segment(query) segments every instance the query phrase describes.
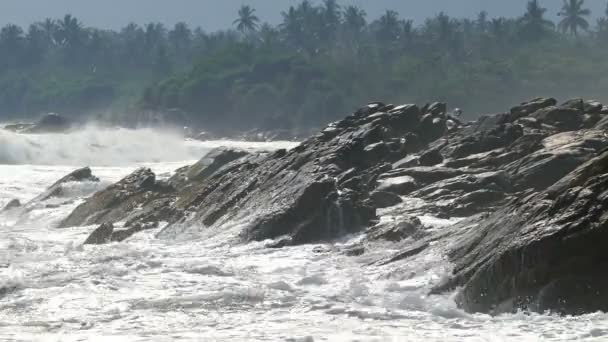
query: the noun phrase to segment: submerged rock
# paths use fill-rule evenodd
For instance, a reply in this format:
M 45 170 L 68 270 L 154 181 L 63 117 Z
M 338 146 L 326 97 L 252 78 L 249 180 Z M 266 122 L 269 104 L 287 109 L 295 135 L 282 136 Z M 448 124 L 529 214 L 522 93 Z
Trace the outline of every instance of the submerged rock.
M 4 211 L 8 211 L 13 209 L 18 208 L 22 206 L 21 202 L 17 199 L 13 199 L 7 203 L 2 210 L 4 213 Z

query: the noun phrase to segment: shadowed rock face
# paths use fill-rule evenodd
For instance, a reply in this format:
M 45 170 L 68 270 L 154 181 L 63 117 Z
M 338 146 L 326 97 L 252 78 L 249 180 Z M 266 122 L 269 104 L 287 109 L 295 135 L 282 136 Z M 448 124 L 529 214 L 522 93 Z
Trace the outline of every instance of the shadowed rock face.
M 384 264 L 412 257 L 441 240 L 451 246 L 448 256 L 455 265 L 452 277 L 436 286 L 434 293 L 460 288 L 458 303 L 467 310 L 497 313 L 522 308 L 534 310 L 549 309 L 566 313 L 581 313 L 608 308 L 608 277 L 599 272 L 607 259 L 604 255 L 608 215 L 608 136 L 605 130 L 607 111 L 598 102 L 575 99 L 558 106 L 557 100 L 540 98 L 522 104 L 505 113 L 485 116 L 464 125 L 446 113 L 446 105 L 437 103 L 420 108 L 413 105 L 396 106 L 379 103 L 370 104 L 341 121 L 333 123 L 292 150 L 256 153 L 222 149 L 214 151 L 193 166 L 180 169 L 168 181 L 159 181 L 149 169 L 141 169 L 88 199 L 62 222 L 62 226 L 124 222 L 124 230 L 112 232 L 108 241 L 120 241 L 161 221 L 168 222 L 158 236 L 169 237 L 180 232 L 181 227 L 195 227 L 213 232 L 238 222 L 241 241 L 275 239 L 267 246 L 276 247 L 327 240 L 356 232 L 364 233 L 361 244 L 347 251 L 350 256 L 365 253 L 365 244 L 380 240 L 388 240 L 401 246 L 401 251 L 378 262 Z M 417 217 L 423 215 L 464 218 L 459 223 L 439 229 L 427 229 Z M 378 221 L 377 210 L 390 219 Z
M 457 264 L 452 286 L 464 286 L 459 296 L 460 305 L 471 311 L 510 311 L 521 308 L 543 311 L 548 310 L 575 314 L 608 309 L 608 275 L 601 271 L 607 261 L 603 244 L 608 238 L 608 150 L 597 157 L 583 164 L 546 190 L 515 199 L 487 217 L 475 217 L 454 228 L 460 232 L 450 256 Z

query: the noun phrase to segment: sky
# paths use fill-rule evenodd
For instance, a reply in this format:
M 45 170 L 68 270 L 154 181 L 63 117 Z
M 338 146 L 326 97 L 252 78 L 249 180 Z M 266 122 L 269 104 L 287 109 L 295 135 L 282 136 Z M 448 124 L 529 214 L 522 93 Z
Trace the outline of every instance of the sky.
M 153 21 L 171 26 L 180 21 L 186 22 L 192 26 L 199 26 L 208 31 L 228 28 L 235 18 L 238 8 L 243 4 L 248 4 L 256 8 L 257 14 L 262 21 L 276 24 L 281 20 L 280 12 L 300 0 L 126 0 L 0 0 L 0 26 L 10 23 L 24 26 L 47 17 L 60 17 L 68 13 L 76 16 L 87 26 L 115 29 L 122 27 L 131 22 L 141 24 Z M 428 17 L 443 11 L 454 17 L 472 17 L 481 10 L 487 10 L 491 17 L 500 16 L 510 17 L 522 15 L 527 0 L 338 0 L 342 5 L 353 4 L 364 8 L 368 14 L 368 19 L 375 19 L 388 9 L 397 10 L 402 17 L 419 23 Z M 586 0 L 586 6 L 592 10 L 596 16 L 603 15 L 608 0 Z M 562 3 L 562 0 L 539 0 L 543 6 L 549 9 L 549 14 L 554 18 Z

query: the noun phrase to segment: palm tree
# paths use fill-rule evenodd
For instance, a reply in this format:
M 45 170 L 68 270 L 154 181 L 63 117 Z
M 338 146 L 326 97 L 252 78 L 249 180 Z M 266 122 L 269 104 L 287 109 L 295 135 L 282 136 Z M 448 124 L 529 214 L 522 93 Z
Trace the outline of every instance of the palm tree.
M 180 51 L 189 48 L 192 38 L 192 32 L 186 23 L 182 22 L 175 23 L 175 25 L 173 30 L 169 32 L 168 37 L 169 41 L 172 45 L 173 49 L 176 51 Z
M 16 25 L 10 24 L 3 27 L 0 31 L 0 41 L 6 48 L 11 49 L 15 49 L 23 41 L 24 37 L 23 35 L 24 33 L 21 27 Z
M 59 44 L 74 48 L 78 46 L 81 42 L 83 31 L 82 24 L 76 18 L 69 14 L 67 14 L 63 19 L 59 21 L 57 30 L 58 40 Z
M 476 21 L 477 26 L 481 32 L 486 32 L 488 25 L 488 12 L 484 11 L 482 11 L 478 13 L 477 22 Z
M 559 29 L 564 33 L 568 32 L 573 35 L 577 37 L 579 28 L 586 30 L 589 28 L 589 24 L 584 17 L 589 16 L 592 12 L 588 9 L 583 8 L 584 0 L 565 0 L 561 11 L 558 15 L 563 17 L 559 24 Z
M 324 0 L 323 5 L 322 12 L 324 24 L 324 36 L 328 37 L 335 33 L 341 21 L 341 9 L 336 0 Z
M 542 7 L 537 0 L 530 0 L 527 4 L 527 10 L 522 19 L 521 18 L 523 32 L 526 36 L 532 39 L 538 39 L 542 37 L 546 32 L 550 28 L 554 27 L 554 24 L 550 21 L 545 19 L 544 16 L 547 10 L 547 9 Z
M 57 31 L 57 22 L 54 20 L 50 18 L 46 18 L 43 22 L 38 23 L 38 25 L 45 35 L 45 37 L 49 45 L 51 45 L 55 44 L 55 38 Z
M 283 22 L 279 26 L 286 38 L 288 42 L 297 46 L 301 45 L 303 27 L 302 26 L 302 21 L 297 9 L 292 6 L 291 5 L 287 12 L 282 12 Z
M 236 25 L 238 31 L 244 34 L 249 33 L 254 31 L 258 29 L 259 18 L 255 14 L 255 9 L 248 5 L 244 5 L 239 9 L 238 14 L 239 18 L 234 21 L 233 24 Z
M 260 41 L 265 47 L 270 48 L 274 46 L 280 42 L 280 37 L 279 32 L 268 23 L 264 23 L 260 28 L 258 33 Z
M 24 44 L 24 33 L 21 27 L 11 24 L 4 26 L 0 31 L 0 49 L 2 49 L 4 53 L 0 57 L 0 67 L 9 67 L 18 65 L 23 63 L 22 58 Z
M 507 30 L 506 19 L 501 17 L 502 18 L 495 18 L 490 21 L 489 26 L 489 32 L 494 39 L 498 42 L 503 42 L 505 39 L 507 35 Z
M 436 18 L 437 27 L 436 28 L 436 39 L 440 42 L 445 43 L 449 42 L 453 35 L 455 29 L 456 23 L 447 15 L 443 12 L 440 12 Z
M 348 6 L 344 11 L 343 15 L 344 21 L 344 25 L 348 31 L 355 33 L 360 33 L 366 25 L 366 12 L 362 9 L 356 6 Z
M 146 26 L 145 33 L 145 44 L 146 48 L 150 53 L 154 49 L 160 46 L 164 43 L 166 36 L 166 30 L 163 24 L 159 23 L 150 23 Z
M 395 11 L 391 10 L 387 10 L 385 14 L 377 21 L 378 30 L 377 33 L 378 39 L 384 42 L 390 42 L 394 41 L 399 37 L 400 29 L 400 25 L 399 14 Z

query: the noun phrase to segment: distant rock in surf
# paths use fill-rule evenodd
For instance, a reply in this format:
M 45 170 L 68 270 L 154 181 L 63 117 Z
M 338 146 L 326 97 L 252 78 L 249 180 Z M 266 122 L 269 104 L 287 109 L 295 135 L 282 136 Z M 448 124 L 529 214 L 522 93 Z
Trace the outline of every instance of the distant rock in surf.
M 19 123 L 6 125 L 3 129 L 19 133 L 34 133 L 38 134 L 43 133 L 60 133 L 69 130 L 73 124 L 71 120 L 61 115 L 54 113 L 49 113 L 40 118 L 36 123 Z
M 8 211 L 13 209 L 18 208 L 22 206 L 21 202 L 17 199 L 12 199 L 6 204 L 2 210 L 2 212 Z

